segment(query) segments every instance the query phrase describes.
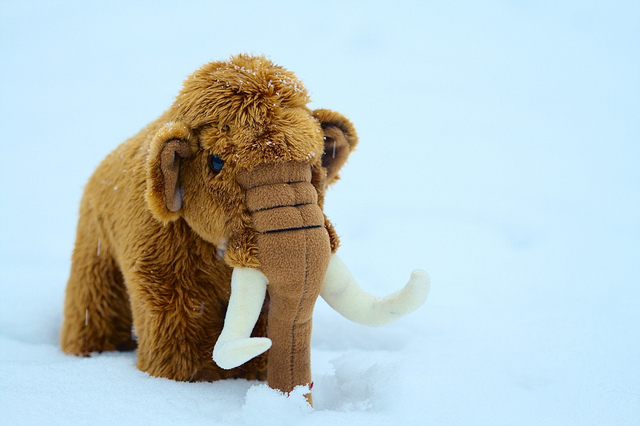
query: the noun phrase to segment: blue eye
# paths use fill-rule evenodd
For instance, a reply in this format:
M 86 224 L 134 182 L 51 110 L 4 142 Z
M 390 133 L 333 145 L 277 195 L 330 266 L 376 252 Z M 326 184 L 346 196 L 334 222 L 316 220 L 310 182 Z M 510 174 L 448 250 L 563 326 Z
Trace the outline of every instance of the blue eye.
M 210 166 L 212 170 L 216 173 L 219 173 L 222 169 L 224 165 L 224 161 L 218 156 L 216 155 L 211 155 L 210 158 Z

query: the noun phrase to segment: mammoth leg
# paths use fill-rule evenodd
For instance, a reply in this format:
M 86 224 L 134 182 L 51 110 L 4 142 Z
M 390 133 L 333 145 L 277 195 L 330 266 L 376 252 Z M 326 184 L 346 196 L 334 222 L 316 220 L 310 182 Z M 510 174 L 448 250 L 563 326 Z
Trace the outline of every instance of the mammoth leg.
M 81 216 L 78 228 L 86 231 L 78 233 L 73 253 L 71 271 L 65 294 L 64 317 L 60 338 L 62 350 L 66 353 L 87 356 L 92 352 L 112 350 L 133 350 L 136 345 L 131 336 L 132 314 L 124 283 L 123 277 L 112 256 L 107 241 L 101 238 L 96 225 L 88 226 L 89 219 Z
M 414 270 L 406 286 L 394 293 L 385 297 L 379 298 L 365 292 L 357 283 L 345 265 L 337 255 L 333 253 L 326 273 L 321 294 L 322 298 L 335 310 L 346 318 L 361 324 L 371 326 L 380 326 L 394 321 L 415 310 L 424 303 L 428 294 L 430 285 L 429 277 L 423 270 Z
M 197 325 L 199 318 L 194 315 L 190 315 L 189 303 L 183 298 L 166 299 L 162 304 L 158 303 L 158 299 L 146 295 L 142 298 L 132 298 L 138 344 L 137 355 L 137 365 L 139 369 L 155 377 L 163 377 L 180 381 L 193 381 L 198 379 L 198 372 L 202 365 L 202 352 L 198 344 L 200 336 Z
M 184 276 L 175 277 L 172 268 L 165 266 L 152 267 L 153 273 L 130 273 L 127 277 L 130 287 L 138 289 L 132 296 L 131 301 L 138 344 L 137 357 L 137 367 L 155 377 L 163 377 L 180 381 L 210 381 L 236 377 L 255 379 L 265 379 L 266 360 L 261 357 L 239 369 L 223 370 L 211 360 L 211 345 L 222 326 L 222 318 L 225 308 L 213 293 L 205 291 L 202 287 L 184 287 Z
M 258 319 L 265 299 L 267 284 L 267 279 L 263 273 L 255 269 L 247 268 L 235 268 L 232 274 L 231 285 L 231 292 L 228 309 L 225 318 L 223 329 L 214 347 L 212 356 L 217 365 L 224 369 L 230 369 L 241 365 L 267 350 L 271 347 L 271 339 L 263 337 L 249 337 Z

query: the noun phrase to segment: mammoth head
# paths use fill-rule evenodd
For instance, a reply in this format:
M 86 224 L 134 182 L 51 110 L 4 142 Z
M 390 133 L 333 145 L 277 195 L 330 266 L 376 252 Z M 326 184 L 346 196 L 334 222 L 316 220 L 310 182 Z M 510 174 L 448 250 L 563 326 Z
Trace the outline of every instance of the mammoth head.
M 323 196 L 327 186 L 338 179 L 338 173 L 357 143 L 357 135 L 351 122 L 341 114 L 325 109 L 309 110 L 306 106 L 309 100 L 305 89 L 292 73 L 262 58 L 240 55 L 227 62 L 216 62 L 206 65 L 187 79 L 174 104 L 165 115 L 168 121 L 157 130 L 151 142 L 148 156 L 146 197 L 150 209 L 156 218 L 166 222 L 183 218 L 197 234 L 210 243 L 224 246 L 227 241 L 242 249 L 228 252 L 227 261 L 234 266 L 255 266 L 255 229 L 251 208 L 247 206 L 247 194 L 254 172 L 271 175 L 281 174 L 284 182 L 297 179 L 295 168 L 302 167 L 303 173 L 311 173 L 309 181 L 316 190 L 315 201 L 322 210 Z

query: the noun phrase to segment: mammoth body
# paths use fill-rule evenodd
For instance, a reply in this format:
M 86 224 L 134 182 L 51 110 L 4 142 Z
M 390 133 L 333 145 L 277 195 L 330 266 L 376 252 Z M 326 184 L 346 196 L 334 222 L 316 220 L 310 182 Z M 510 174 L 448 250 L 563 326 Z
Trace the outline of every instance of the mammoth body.
M 318 295 L 346 317 L 368 325 L 382 325 L 418 307 L 426 297 L 429 281 L 424 273 L 417 271 L 404 289 L 381 300 L 362 292 L 335 254 L 339 244 L 336 233 L 323 212 L 323 196 L 358 141 L 355 130 L 347 118 L 330 110 L 309 110 L 307 92 L 293 74 L 262 57 L 239 55 L 228 61 L 208 63 L 189 77 L 169 110 L 106 157 L 89 180 L 82 199 L 71 271 L 66 291 L 61 343 L 64 352 L 84 356 L 97 351 L 137 349 L 137 367 L 151 375 L 186 381 L 238 378 L 265 380 L 273 387 L 289 393 L 295 386 L 311 384 L 310 361 L 311 316 Z

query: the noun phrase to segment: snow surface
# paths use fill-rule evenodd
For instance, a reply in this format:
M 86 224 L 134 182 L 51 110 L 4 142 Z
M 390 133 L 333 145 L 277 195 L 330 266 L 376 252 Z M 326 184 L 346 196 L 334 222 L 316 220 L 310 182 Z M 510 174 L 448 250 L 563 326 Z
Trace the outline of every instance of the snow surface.
M 0 116 L 2 148 L 0 222 L 0 425 L 60 424 L 371 425 L 640 425 L 640 3 L 636 2 L 342 2 L 109 2 L 1 1 L 0 6 Z M 352 118 L 362 142 L 327 198 L 327 212 L 342 237 L 341 257 L 365 289 L 382 296 L 403 285 L 414 267 L 429 271 L 433 284 L 426 305 L 410 316 L 384 328 L 368 328 L 348 322 L 319 301 L 316 311 L 312 346 L 315 408 L 304 405 L 301 391 L 287 399 L 257 382 L 182 383 L 150 377 L 135 368 L 135 353 L 106 353 L 84 359 L 62 355 L 57 342 L 79 199 L 88 176 L 106 154 L 161 113 L 171 103 L 184 78 L 203 63 L 241 52 L 263 53 L 296 73 L 311 91 L 314 107 L 334 108 Z

